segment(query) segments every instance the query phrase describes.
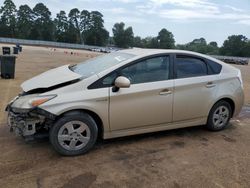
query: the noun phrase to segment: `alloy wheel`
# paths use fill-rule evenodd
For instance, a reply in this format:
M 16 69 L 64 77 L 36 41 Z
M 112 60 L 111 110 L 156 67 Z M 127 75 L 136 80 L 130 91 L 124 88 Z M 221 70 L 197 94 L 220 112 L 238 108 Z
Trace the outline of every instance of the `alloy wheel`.
M 59 143 L 64 149 L 69 150 L 79 150 L 86 146 L 88 143 L 90 139 L 90 130 L 88 126 L 84 123 L 80 121 L 70 121 L 65 124 L 59 129 L 58 136 L 58 141 Z
M 229 109 L 225 106 L 219 106 L 214 112 L 212 120 L 213 120 L 213 123 L 215 127 L 219 128 L 225 126 L 227 124 L 229 117 Z

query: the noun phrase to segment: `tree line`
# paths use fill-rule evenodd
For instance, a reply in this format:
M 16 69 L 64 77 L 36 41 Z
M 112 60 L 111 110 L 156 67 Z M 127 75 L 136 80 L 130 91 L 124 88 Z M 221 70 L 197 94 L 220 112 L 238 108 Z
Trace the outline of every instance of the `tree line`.
M 13 0 L 5 0 L 0 9 L 0 37 L 5 37 L 25 39 L 36 40 L 41 40 L 61 42 L 83 44 L 101 46 L 114 45 L 121 48 L 136 47 L 149 48 L 178 49 L 194 51 L 206 54 L 250 57 L 250 40 L 246 37 L 242 35 L 233 35 L 228 37 L 223 43 L 222 47 L 218 47 L 217 43 L 213 41 L 209 43 L 203 38 L 196 39 L 186 44 L 175 44 L 174 34 L 164 28 L 160 30 L 157 36 L 142 38 L 134 35 L 132 27 L 126 27 L 124 23 L 115 23 L 112 30 L 113 34 L 112 38 L 104 26 L 104 20 L 103 16 L 100 12 L 96 11 L 80 10 L 76 8 L 70 10 L 68 14 L 63 10 L 58 13 L 54 19 L 52 18 L 50 10 L 42 3 L 38 3 L 32 9 L 27 5 L 21 5 L 18 9 L 12 1 Z
M 63 42 L 84 44 L 83 43 L 94 45 L 102 46 L 107 44 L 109 37 L 109 33 L 104 27 L 104 23 L 103 16 L 100 12 L 96 11 L 92 11 L 90 12 L 86 10 L 81 11 L 76 8 L 70 10 L 68 16 L 65 11 L 61 11 L 57 14 L 55 19 L 52 20 L 51 13 L 47 7 L 42 3 L 36 4 L 34 8 L 31 8 L 27 5 L 21 5 L 17 11 L 15 4 L 10 0 L 5 0 L 0 10 L 0 36 L 3 37 L 19 38 L 23 39 L 40 40 Z

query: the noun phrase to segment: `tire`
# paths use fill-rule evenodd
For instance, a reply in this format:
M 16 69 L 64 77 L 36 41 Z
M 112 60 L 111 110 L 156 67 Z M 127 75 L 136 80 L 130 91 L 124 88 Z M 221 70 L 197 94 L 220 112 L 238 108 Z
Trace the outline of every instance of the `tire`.
M 80 155 L 85 153 L 89 151 L 94 145 L 96 142 L 98 134 L 98 129 L 96 123 L 93 118 L 89 115 L 85 113 L 78 112 L 76 113 L 71 113 L 62 117 L 54 124 L 50 130 L 49 135 L 50 142 L 55 150 L 61 155 L 70 156 Z
M 228 124 L 232 116 L 232 109 L 229 103 L 225 101 L 219 101 L 214 105 L 210 111 L 208 118 L 206 127 L 210 130 L 213 131 L 219 131 L 224 129 Z

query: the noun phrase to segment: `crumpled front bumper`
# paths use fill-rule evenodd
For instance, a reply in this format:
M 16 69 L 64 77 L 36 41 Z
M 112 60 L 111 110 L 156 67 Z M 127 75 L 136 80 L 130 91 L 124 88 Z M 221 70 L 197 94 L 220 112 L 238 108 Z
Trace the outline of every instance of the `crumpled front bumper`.
M 30 136 L 35 134 L 36 130 L 36 125 L 43 123 L 43 120 L 38 118 L 32 117 L 30 117 L 26 114 L 19 114 L 11 112 L 9 112 L 8 115 L 8 126 L 10 127 L 10 131 L 13 131 L 17 134 L 15 135 L 26 136 Z
M 29 137 L 35 135 L 40 128 L 44 126 L 47 121 L 52 121 L 56 119 L 56 116 L 44 110 L 37 107 L 36 108 L 28 109 L 19 109 L 11 107 L 11 103 L 6 108 L 7 113 L 8 111 L 8 126 L 10 127 L 10 131 L 17 133 L 15 134 L 21 136 L 25 137 Z

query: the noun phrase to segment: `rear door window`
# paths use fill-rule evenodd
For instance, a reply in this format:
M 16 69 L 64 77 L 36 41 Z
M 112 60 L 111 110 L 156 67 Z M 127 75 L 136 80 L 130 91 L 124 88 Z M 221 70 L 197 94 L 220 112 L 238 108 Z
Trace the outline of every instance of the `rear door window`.
M 175 63 L 176 71 L 176 78 L 185 78 L 203 76 L 208 75 L 208 71 L 206 63 L 201 59 L 193 57 L 178 55 L 177 55 Z

